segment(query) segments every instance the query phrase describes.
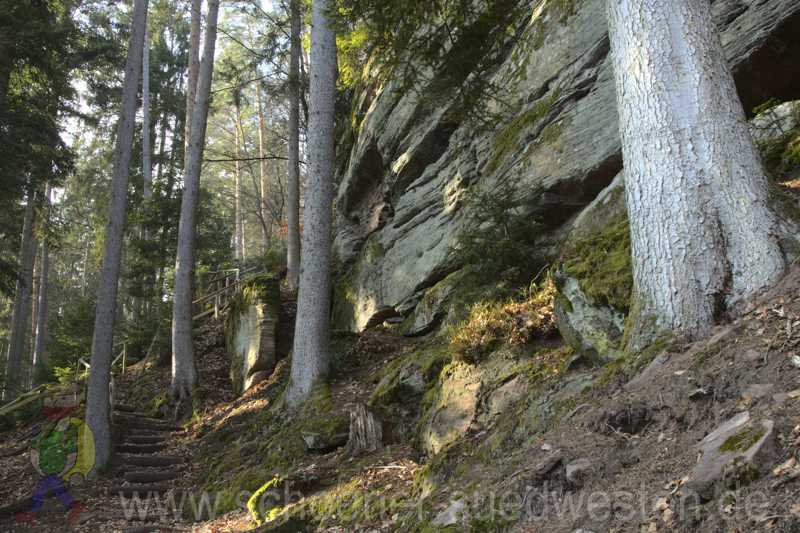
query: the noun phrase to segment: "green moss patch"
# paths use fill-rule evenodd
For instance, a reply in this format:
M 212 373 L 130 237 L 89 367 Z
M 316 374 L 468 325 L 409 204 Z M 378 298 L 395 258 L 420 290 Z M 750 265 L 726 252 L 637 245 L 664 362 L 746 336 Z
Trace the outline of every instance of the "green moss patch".
M 633 280 L 630 231 L 627 217 L 621 217 L 597 234 L 574 244 L 564 255 L 563 264 L 564 272 L 578 280 L 581 290 L 590 298 L 602 304 L 607 305 L 626 315 L 630 312 L 633 287 Z
M 528 110 L 520 114 L 510 123 L 498 133 L 494 139 L 492 155 L 486 167 L 487 173 L 494 173 L 506 159 L 518 149 L 521 135 L 528 131 L 548 114 L 560 95 L 560 91 L 557 90 L 539 100 Z
M 737 434 L 730 437 L 719 447 L 720 451 L 734 453 L 744 453 L 754 445 L 765 435 L 766 431 L 764 428 L 756 427 L 750 427 L 746 428 Z

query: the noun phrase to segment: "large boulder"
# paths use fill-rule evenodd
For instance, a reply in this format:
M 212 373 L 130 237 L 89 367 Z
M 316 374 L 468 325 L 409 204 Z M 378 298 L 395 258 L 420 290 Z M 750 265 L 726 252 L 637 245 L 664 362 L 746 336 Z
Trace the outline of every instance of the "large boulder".
M 401 81 L 365 83 L 366 90 L 356 96 L 352 148 L 339 176 L 334 249 L 341 269 L 336 296 L 335 313 L 338 326 L 357 331 L 396 315 L 407 316 L 436 284 L 461 266 L 452 264 L 451 248 L 475 209 L 468 192 L 494 190 L 500 182 L 513 184 L 524 205 L 525 214 L 542 221 L 541 241 L 549 243 L 612 181 L 622 168 L 612 68 L 610 64 L 604 0 L 586 0 L 582 2 L 544 2 L 518 21 L 519 37 L 509 41 L 490 82 L 504 90 L 498 96 L 508 107 L 489 103 L 476 114 L 498 113 L 501 119 L 494 127 L 477 127 L 462 114 L 454 98 L 426 98 L 426 81 L 418 91 L 403 91 Z M 800 63 L 794 60 L 800 53 L 800 4 L 794 0 L 715 0 L 712 6 L 746 111 L 772 98 L 789 99 L 800 95 Z M 416 329 L 428 328 L 429 320 L 420 319 Z
M 227 349 L 231 358 L 230 373 L 236 390 L 243 392 L 269 377 L 277 362 L 277 338 L 281 300 L 279 280 L 265 277 L 253 281 L 233 299 L 226 322 Z

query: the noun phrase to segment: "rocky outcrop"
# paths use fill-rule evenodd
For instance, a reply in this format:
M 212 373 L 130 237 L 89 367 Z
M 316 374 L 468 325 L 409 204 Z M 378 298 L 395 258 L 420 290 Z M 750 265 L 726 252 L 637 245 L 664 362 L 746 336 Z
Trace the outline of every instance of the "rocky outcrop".
M 537 2 L 532 14 L 519 21 L 519 38 L 506 46 L 507 54 L 490 81 L 504 90 L 496 98 L 508 107 L 489 101 L 479 115 L 500 117 L 495 125 L 481 128 L 466 120 L 453 101 L 422 99 L 426 91 L 404 92 L 392 81 L 359 95 L 354 118 L 355 141 L 338 183 L 335 249 L 341 268 L 336 294 L 335 317 L 337 326 L 357 331 L 388 318 L 409 315 L 420 302 L 440 302 L 440 294 L 427 295 L 430 289 L 460 267 L 449 252 L 474 208 L 467 193 L 492 190 L 501 182 L 513 184 L 528 216 L 542 221 L 542 252 L 553 254 L 552 246 L 576 217 L 605 188 L 622 169 L 612 73 L 608 58 L 609 44 L 605 24 L 604 0 L 588 0 L 581 2 Z M 744 105 L 748 111 L 772 97 L 787 100 L 800 94 L 800 65 L 794 59 L 800 52 L 800 42 L 794 37 L 800 29 L 800 4 L 793 0 L 716 0 L 712 5 Z M 427 310 L 413 320 L 412 332 L 424 331 L 432 323 Z
M 281 297 L 278 279 L 259 279 L 235 297 L 226 321 L 227 348 L 231 359 L 230 374 L 236 390 L 243 392 L 268 378 L 274 369 L 278 359 L 277 348 L 277 340 Z

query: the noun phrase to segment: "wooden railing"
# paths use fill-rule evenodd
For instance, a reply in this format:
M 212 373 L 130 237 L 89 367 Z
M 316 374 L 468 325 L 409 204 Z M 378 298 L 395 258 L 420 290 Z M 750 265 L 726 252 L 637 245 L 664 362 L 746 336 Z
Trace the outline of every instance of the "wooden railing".
M 45 384 L 38 386 L 15 399 L 0 408 L 0 416 L 4 416 L 24 407 L 37 400 L 56 394 L 62 394 L 66 391 L 63 385 Z M 127 358 L 127 342 L 114 344 L 114 349 L 122 345 L 122 349 L 112 362 L 111 365 L 112 371 L 109 384 L 110 392 L 109 398 L 112 406 L 114 402 L 114 379 L 113 370 L 114 366 L 121 362 L 121 370 L 123 375 L 125 373 Z M 87 376 L 91 368 L 91 364 L 82 357 L 77 360 L 74 377 L 74 383 L 80 383 L 81 379 Z
M 222 270 L 208 273 L 212 276 L 204 285 L 204 295 L 193 301 L 193 322 L 201 319 L 213 315 L 216 319 L 227 308 L 230 301 L 243 284 L 255 278 L 263 273 L 263 269 L 259 267 L 252 267 L 246 270 L 237 269 Z

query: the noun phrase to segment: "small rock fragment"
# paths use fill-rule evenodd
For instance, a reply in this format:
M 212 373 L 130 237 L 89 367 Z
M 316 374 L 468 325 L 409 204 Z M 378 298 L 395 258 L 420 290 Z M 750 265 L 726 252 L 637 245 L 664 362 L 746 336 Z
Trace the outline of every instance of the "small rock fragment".
M 592 468 L 592 461 L 586 458 L 581 458 L 567 464 L 565 468 L 567 481 L 572 485 L 576 487 L 582 487 L 590 473 Z
M 454 501 L 433 520 L 433 525 L 443 528 L 457 524 L 463 515 L 467 505 L 462 501 Z
M 697 401 L 710 396 L 710 389 L 706 388 L 698 388 L 690 392 L 688 396 L 689 400 L 693 401 Z

